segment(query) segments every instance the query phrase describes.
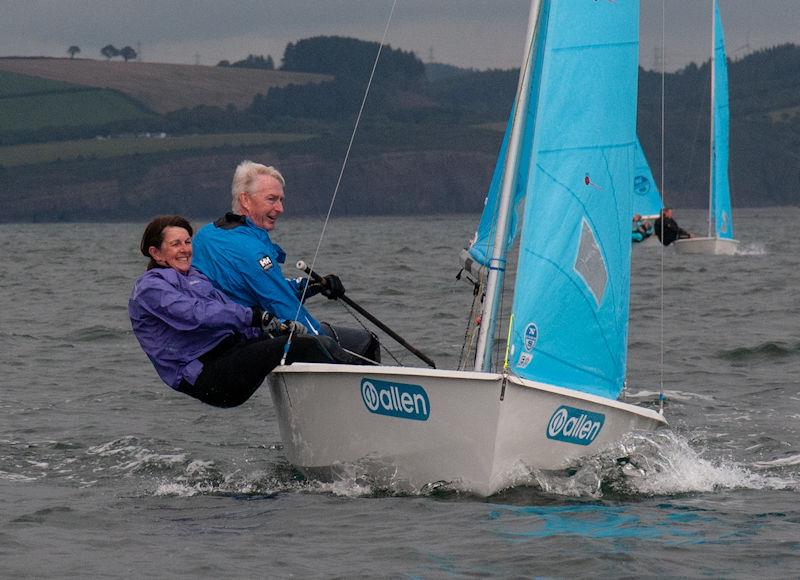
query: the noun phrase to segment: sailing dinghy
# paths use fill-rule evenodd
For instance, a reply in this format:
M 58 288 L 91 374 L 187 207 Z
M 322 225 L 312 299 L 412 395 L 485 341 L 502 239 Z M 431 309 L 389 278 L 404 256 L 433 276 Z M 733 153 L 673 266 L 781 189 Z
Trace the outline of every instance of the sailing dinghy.
M 603 450 L 633 430 L 653 430 L 667 424 L 661 413 L 618 400 L 625 383 L 630 280 L 632 192 L 635 164 L 639 10 L 637 0 L 533 0 L 515 107 L 475 240 L 468 249 L 465 267 L 484 296 L 473 370 L 445 370 L 391 366 L 362 366 L 297 363 L 278 367 L 271 375 L 270 388 L 288 461 L 311 477 L 363 474 L 392 489 L 415 490 L 444 481 L 454 488 L 486 497 L 515 484 L 534 470 L 561 470 Z M 500 300 L 509 248 L 518 236 L 519 244 L 513 303 L 509 323 L 500 322 Z
M 709 196 L 708 237 L 695 237 L 677 240 L 672 244 L 678 253 L 729 255 L 735 254 L 739 243 L 734 237 L 728 169 L 729 127 L 729 106 L 727 64 L 722 23 L 717 0 L 712 0 L 712 15 L 711 88 L 711 130 Z

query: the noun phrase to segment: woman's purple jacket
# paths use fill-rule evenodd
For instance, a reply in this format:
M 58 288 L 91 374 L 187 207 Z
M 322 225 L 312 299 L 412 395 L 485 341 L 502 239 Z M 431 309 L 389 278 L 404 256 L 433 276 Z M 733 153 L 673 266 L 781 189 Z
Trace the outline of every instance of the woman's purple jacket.
M 252 310 L 233 302 L 214 287 L 204 275 L 192 267 L 186 275 L 170 268 L 156 268 L 147 271 L 136 280 L 128 304 L 128 310 L 134 334 L 163 381 L 172 388 L 178 388 L 182 379 L 193 385 L 204 367 L 198 358 L 213 348 L 227 337 L 236 333 L 252 338 L 260 336 L 260 330 L 251 326 Z

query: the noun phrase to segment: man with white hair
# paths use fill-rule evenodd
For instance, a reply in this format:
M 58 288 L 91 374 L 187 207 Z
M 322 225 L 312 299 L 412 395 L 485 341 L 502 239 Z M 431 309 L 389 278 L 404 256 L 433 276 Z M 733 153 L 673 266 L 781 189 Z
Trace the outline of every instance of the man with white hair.
M 300 301 L 305 291 L 305 298 L 321 293 L 330 299 L 337 299 L 346 293 L 340 279 L 334 274 L 325 275 L 323 284 L 310 282 L 307 278 L 286 279 L 280 270 L 286 256 L 282 248 L 273 242 L 269 235 L 284 210 L 284 178 L 277 169 L 245 160 L 236 169 L 232 185 L 232 212 L 199 230 L 193 240 L 194 265 L 234 301 L 248 307 L 257 306 L 264 310 L 264 317 L 272 317 L 296 334 L 327 335 L 340 341 L 344 335 L 352 344 L 342 345 L 375 360 L 379 360 L 379 345 L 374 335 L 361 331 L 333 328 L 316 320 Z M 265 320 L 264 327 L 271 321 Z

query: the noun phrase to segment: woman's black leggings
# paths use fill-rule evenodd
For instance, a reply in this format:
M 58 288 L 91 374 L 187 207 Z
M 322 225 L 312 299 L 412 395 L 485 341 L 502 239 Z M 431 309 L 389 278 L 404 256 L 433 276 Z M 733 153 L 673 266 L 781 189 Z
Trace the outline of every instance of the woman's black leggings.
M 260 386 L 268 374 L 280 363 L 288 336 L 282 336 L 275 338 L 264 338 L 243 342 L 233 337 L 227 339 L 199 358 L 204 368 L 193 386 L 186 381 L 182 381 L 178 390 L 210 405 L 226 408 L 240 405 L 249 399 Z M 333 338 L 322 336 L 317 337 L 302 336 L 293 338 L 288 357 L 287 363 L 303 361 L 307 362 L 361 364 L 360 360 L 352 357 L 341 349 Z

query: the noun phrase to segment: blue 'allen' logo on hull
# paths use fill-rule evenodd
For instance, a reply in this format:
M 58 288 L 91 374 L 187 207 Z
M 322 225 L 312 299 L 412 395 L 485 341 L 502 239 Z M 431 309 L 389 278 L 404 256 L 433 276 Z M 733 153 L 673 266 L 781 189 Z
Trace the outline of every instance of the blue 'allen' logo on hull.
M 360 390 L 363 402 L 370 412 L 377 414 L 411 420 L 426 421 L 430 415 L 430 403 L 426 392 L 421 386 L 401 383 L 392 383 L 363 377 Z
M 547 437 L 554 440 L 581 445 L 588 445 L 592 443 L 600 432 L 604 424 L 605 417 L 602 413 L 597 413 L 562 405 L 552 414 L 547 427 Z

